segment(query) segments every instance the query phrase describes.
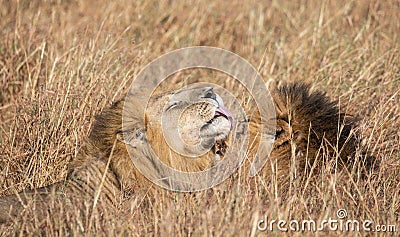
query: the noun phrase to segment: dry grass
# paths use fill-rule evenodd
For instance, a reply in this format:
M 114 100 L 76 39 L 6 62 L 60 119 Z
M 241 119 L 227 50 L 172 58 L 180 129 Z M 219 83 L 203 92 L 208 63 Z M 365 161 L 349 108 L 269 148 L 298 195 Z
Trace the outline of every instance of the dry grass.
M 146 0 L 134 2 L 122 1 L 4 1 L 0 2 L 0 119 L 0 196 L 45 185 L 64 179 L 67 162 L 76 155 L 93 122 L 94 116 L 124 92 L 143 66 L 163 53 L 186 46 L 203 45 L 225 48 L 244 57 L 257 67 L 265 79 L 311 82 L 315 88 L 323 90 L 361 118 L 360 130 L 369 151 L 378 158 L 379 168 L 362 180 L 355 172 L 331 172 L 328 161 L 324 170 L 313 173 L 310 180 L 294 181 L 285 199 L 277 193 L 271 176 L 250 178 L 240 171 L 224 183 L 210 190 L 192 194 L 173 193 L 157 190 L 138 190 L 118 217 L 98 212 L 88 213 L 96 218 L 79 218 L 76 210 L 66 210 L 56 205 L 53 212 L 58 214 L 45 220 L 33 220 L 26 217 L 10 226 L 0 226 L 0 232 L 6 235 L 23 234 L 71 235 L 80 233 L 106 235 L 159 235 L 182 236 L 214 235 L 238 236 L 259 235 L 255 223 L 266 214 L 271 219 L 313 219 L 317 221 L 336 217 L 336 210 L 344 207 L 351 218 L 361 220 L 368 219 L 377 224 L 396 224 L 400 230 L 400 51 L 400 1 L 268 1 L 262 4 L 257 1 L 239 2 L 193 1 L 185 3 Z M 348 232 L 329 231 L 319 233 L 344 235 Z M 285 234 L 275 230 L 274 235 Z

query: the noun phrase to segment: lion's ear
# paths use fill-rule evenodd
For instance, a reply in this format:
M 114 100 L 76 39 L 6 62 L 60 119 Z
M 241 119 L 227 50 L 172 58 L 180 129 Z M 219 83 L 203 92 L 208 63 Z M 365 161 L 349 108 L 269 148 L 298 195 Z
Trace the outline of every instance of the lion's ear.
M 118 140 L 130 146 L 135 147 L 140 143 L 147 142 L 146 134 L 146 130 L 144 129 L 130 129 L 132 130 L 120 131 L 118 132 L 116 136 L 117 140 Z

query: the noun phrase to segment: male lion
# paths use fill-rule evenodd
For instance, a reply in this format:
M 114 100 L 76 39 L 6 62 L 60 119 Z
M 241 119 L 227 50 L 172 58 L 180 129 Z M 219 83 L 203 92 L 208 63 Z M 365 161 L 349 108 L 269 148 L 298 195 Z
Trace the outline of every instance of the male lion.
M 226 108 L 220 96 L 210 87 L 198 86 L 162 93 L 152 96 L 144 117 L 140 113 L 144 105 L 140 100 L 118 101 L 97 116 L 91 134 L 75 159 L 70 163 L 66 180 L 38 190 L 0 198 L 0 223 L 18 214 L 30 203 L 34 202 L 36 206 L 45 207 L 51 196 L 72 203 L 83 198 L 92 199 L 99 205 L 116 206 L 122 197 L 133 192 L 137 185 L 148 185 L 149 183 L 133 164 L 132 159 L 139 160 L 151 175 L 161 171 L 154 162 L 156 153 L 163 163 L 174 169 L 185 172 L 198 172 L 206 170 L 213 166 L 224 157 L 226 151 L 229 147 L 235 122 L 232 113 Z M 357 120 L 339 111 L 335 102 L 331 102 L 323 93 L 310 91 L 309 87 L 301 83 L 292 83 L 279 86 L 271 89 L 276 111 L 276 125 L 275 142 L 264 172 L 273 172 L 280 177 L 286 177 L 291 167 L 295 167 L 299 173 L 312 166 L 320 151 L 339 157 L 339 164 L 350 164 L 355 155 L 358 140 L 353 131 Z M 259 116 L 257 113 L 248 119 L 250 134 L 248 153 L 249 158 L 257 151 L 258 141 Z M 125 125 L 122 121 L 124 103 L 129 112 Z M 175 142 L 173 138 L 178 134 L 183 142 Z M 133 153 L 128 154 L 127 147 L 133 148 Z M 180 133 L 172 133 L 168 139 L 168 132 L 175 132 L 177 128 Z M 177 150 L 170 149 L 171 143 L 175 146 Z M 155 152 L 148 151 L 151 144 Z M 163 130 L 167 134 L 162 135 Z M 47 208 L 35 208 L 39 210 Z

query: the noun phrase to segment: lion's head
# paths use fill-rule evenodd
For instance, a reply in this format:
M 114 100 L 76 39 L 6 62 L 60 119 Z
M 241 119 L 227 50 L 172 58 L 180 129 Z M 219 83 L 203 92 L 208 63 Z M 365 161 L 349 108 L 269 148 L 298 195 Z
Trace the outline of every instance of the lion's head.
M 155 133 L 162 133 L 165 140 L 171 149 L 180 154 L 187 157 L 198 157 L 205 154 L 212 149 L 216 156 L 222 156 L 224 146 L 221 146 L 227 138 L 233 127 L 234 121 L 233 115 L 229 110 L 225 108 L 222 98 L 214 92 L 212 87 L 191 87 L 164 94 L 155 98 L 150 104 L 147 116 L 148 120 L 146 130 Z M 153 108 L 158 108 L 155 114 Z

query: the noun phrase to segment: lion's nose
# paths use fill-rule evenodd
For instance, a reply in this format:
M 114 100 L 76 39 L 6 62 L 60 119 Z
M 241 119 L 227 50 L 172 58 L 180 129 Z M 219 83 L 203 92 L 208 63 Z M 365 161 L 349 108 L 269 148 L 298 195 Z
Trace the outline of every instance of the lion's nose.
M 205 91 L 204 98 L 210 98 L 216 100 L 216 95 L 213 91 L 213 88 L 211 87 L 209 88 Z

